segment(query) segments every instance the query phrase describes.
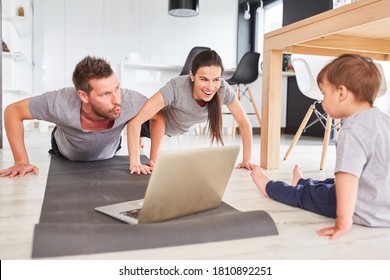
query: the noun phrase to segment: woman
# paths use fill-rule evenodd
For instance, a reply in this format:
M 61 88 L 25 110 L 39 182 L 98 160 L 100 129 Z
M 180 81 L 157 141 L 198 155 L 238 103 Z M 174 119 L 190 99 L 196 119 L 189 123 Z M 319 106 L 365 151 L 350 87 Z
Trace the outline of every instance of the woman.
M 238 164 L 236 168 L 244 168 L 251 170 L 255 165 L 251 163 L 252 129 L 250 122 L 235 93 L 231 86 L 222 79 L 223 68 L 222 61 L 218 54 L 212 50 L 204 50 L 193 59 L 190 74 L 174 78 L 149 99 L 135 118 L 129 122 L 128 146 L 130 155 L 130 174 L 150 174 L 164 135 L 172 136 L 185 133 L 194 125 L 208 121 L 210 140 L 223 144 L 222 135 L 222 105 L 226 105 L 238 124 L 241 132 L 243 144 L 243 157 L 242 162 Z M 151 137 L 151 145 L 149 166 L 140 164 L 139 145 L 140 136 Z M 141 125 L 148 120 L 149 125 Z

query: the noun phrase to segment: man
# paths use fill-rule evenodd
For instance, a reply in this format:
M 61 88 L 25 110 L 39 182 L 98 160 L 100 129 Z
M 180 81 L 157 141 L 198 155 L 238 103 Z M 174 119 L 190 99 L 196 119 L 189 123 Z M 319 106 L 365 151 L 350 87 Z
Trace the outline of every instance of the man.
M 53 155 L 62 156 L 73 161 L 94 161 L 112 158 L 121 146 L 121 133 L 127 122 L 137 114 L 146 101 L 146 97 L 137 92 L 126 89 L 120 89 L 118 80 L 110 65 L 104 59 L 88 56 L 77 64 L 73 74 L 74 87 L 66 88 L 49 92 L 13 103 L 4 110 L 4 119 L 7 136 L 14 158 L 14 166 L 0 171 L 0 177 L 8 177 L 23 176 L 28 173 L 38 173 L 38 167 L 30 164 L 24 142 L 24 133 L 23 120 L 35 119 L 48 121 L 56 124 L 52 134 L 52 149 L 48 152 Z

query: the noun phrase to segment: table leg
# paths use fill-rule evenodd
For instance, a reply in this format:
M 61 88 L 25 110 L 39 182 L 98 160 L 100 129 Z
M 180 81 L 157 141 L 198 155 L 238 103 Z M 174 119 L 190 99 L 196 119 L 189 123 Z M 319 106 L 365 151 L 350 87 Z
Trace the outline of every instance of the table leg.
M 263 69 L 262 82 L 262 115 L 261 138 L 261 145 L 260 164 L 263 168 L 270 169 L 279 169 L 280 147 L 280 134 L 281 112 L 282 73 L 282 50 L 272 50 L 268 48 L 267 40 L 264 43 Z

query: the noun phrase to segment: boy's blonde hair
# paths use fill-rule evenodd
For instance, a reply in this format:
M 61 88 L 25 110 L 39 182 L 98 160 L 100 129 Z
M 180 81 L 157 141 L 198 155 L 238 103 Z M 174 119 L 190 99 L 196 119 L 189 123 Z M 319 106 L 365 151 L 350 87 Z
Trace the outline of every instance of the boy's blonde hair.
M 381 85 L 381 75 L 375 64 L 370 58 L 353 54 L 343 54 L 326 65 L 320 72 L 317 77 L 317 83 L 319 84 L 326 80 L 331 84 L 337 87 L 341 85 L 345 86 L 348 90 L 354 94 L 355 98 L 359 101 L 368 102 L 372 105 L 376 97 Z

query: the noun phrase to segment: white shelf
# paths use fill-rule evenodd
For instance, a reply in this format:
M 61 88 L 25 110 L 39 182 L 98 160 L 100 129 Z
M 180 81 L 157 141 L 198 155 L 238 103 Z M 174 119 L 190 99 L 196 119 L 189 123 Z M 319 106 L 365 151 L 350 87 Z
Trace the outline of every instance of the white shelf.
M 160 64 L 140 63 L 131 63 L 126 61 L 122 61 L 121 63 L 121 67 L 124 68 L 130 68 L 139 70 L 143 70 L 162 71 L 166 70 L 171 71 L 179 71 L 181 70 L 183 66 L 181 65 L 170 65 Z
M 3 88 L 3 93 L 10 93 L 20 95 L 21 97 L 25 96 L 26 97 L 30 96 L 30 94 L 27 90 L 18 88 Z
M 25 54 L 20 52 L 2 52 L 2 54 L 3 58 L 7 58 L 7 57 L 11 58 L 15 61 L 20 61 L 18 62 L 26 61 L 28 60 Z
M 28 21 L 26 17 L 16 16 L 3 16 L 2 19 L 11 21 L 20 37 L 25 37 L 31 35 L 31 30 L 32 32 L 31 26 L 28 25 Z

